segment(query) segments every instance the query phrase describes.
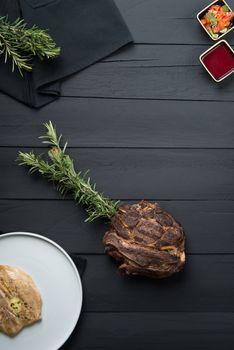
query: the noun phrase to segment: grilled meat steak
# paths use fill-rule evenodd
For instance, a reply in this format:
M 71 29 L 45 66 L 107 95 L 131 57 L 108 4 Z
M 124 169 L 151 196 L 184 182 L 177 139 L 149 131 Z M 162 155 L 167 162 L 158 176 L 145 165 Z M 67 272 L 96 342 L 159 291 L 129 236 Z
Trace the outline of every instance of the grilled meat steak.
M 67 143 L 62 148 L 60 145 L 61 136 L 57 136 L 56 129 L 51 122 L 44 124 L 48 132 L 42 137 L 50 145 L 50 149 L 48 153 L 50 161 L 44 160 L 32 152 L 28 153 L 19 153 L 18 159 L 21 165 L 29 166 L 31 173 L 38 172 L 49 180 L 55 182 L 59 191 L 63 193 L 69 190 L 75 200 L 86 207 L 88 215 L 87 221 L 92 221 L 97 218 L 106 218 L 111 220 L 111 227 L 105 235 L 103 239 L 106 253 L 113 257 L 120 262 L 120 269 L 127 274 L 135 274 L 158 278 L 168 277 L 177 272 L 182 268 L 185 262 L 185 254 L 184 250 L 185 236 L 182 226 L 169 214 L 156 203 L 150 203 L 146 201 L 142 201 L 138 204 L 119 206 L 119 201 L 114 201 L 106 197 L 101 193 L 97 192 L 95 185 L 91 185 L 90 178 L 80 172 L 75 171 L 73 159 L 65 152 Z
M 160 207 L 158 203 L 150 203 L 146 201 L 142 201 L 136 204 L 120 206 L 111 221 L 111 228 L 105 235 L 103 241 L 105 248 L 105 252 L 120 262 L 120 270 L 127 274 L 148 276 L 154 278 L 163 278 L 168 277 L 175 273 L 180 271 L 185 262 L 185 235 L 182 226 L 168 213 Z

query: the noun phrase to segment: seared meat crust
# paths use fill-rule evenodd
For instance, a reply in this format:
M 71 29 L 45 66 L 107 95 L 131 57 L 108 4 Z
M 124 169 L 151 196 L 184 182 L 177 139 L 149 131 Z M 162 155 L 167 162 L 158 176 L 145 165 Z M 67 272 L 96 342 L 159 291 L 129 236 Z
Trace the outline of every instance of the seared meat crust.
M 104 236 L 103 241 L 105 248 L 105 252 L 120 262 L 120 270 L 127 274 L 148 276 L 154 278 L 163 278 L 168 277 L 181 270 L 185 262 L 185 234 L 181 225 L 168 213 L 160 207 L 158 203 L 150 203 L 146 201 L 142 201 L 136 204 L 120 206 L 115 216 L 112 218 L 110 230 Z

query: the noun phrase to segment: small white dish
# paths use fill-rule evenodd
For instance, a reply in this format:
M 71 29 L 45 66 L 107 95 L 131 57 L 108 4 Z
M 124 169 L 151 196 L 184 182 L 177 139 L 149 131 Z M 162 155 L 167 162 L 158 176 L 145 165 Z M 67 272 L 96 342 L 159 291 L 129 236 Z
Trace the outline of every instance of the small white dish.
M 219 83 L 234 73 L 234 52 L 232 48 L 228 43 L 228 42 L 223 39 L 224 40 L 221 40 L 217 43 L 215 44 L 200 55 L 199 59 L 201 63 L 205 69 L 213 79 L 214 81 Z M 222 77 L 216 78 L 212 72 L 207 66 L 204 61 L 204 58 L 208 55 L 213 52 L 219 47 L 221 46 L 221 45 L 225 47 L 229 53 L 229 55 L 231 55 L 233 63 L 232 64 L 224 73 L 224 74 L 220 76 Z M 213 62 L 213 68 L 217 66 L 217 65 L 221 65 L 225 66 L 224 60 L 223 56 L 222 58 L 217 57 L 216 60 L 216 62 Z
M 19 334 L 12 338 L 0 333 L 0 348 L 3 350 L 24 350 L 28 349 L 39 350 L 58 350 L 65 342 L 72 332 L 78 320 L 81 311 L 82 301 L 82 287 L 79 274 L 73 262 L 67 253 L 58 245 L 54 242 L 40 235 L 22 232 L 16 232 L 0 235 L 0 265 L 10 265 L 18 267 L 30 274 L 40 291 L 43 303 L 42 308 L 42 320 L 30 326 L 23 329 Z
M 197 15 L 197 19 L 200 24 L 206 32 L 210 37 L 211 39 L 215 41 L 219 40 L 224 36 L 230 32 L 230 31 L 234 29 L 234 25 L 232 23 L 232 26 L 224 33 L 220 35 L 216 38 L 213 37 L 206 28 L 203 24 L 201 20 L 202 18 L 208 10 L 212 5 L 221 5 L 221 4 L 225 5 L 232 11 L 231 7 L 228 4 L 225 0 L 216 0 L 212 2 L 207 6 L 200 11 Z

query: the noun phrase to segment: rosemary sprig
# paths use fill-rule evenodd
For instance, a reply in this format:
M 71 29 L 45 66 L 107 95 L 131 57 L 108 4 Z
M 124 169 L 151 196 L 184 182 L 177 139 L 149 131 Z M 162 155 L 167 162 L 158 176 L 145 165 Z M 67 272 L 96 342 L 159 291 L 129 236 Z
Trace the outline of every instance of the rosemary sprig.
M 80 172 L 76 173 L 74 166 L 73 161 L 69 155 L 66 152 L 67 143 L 61 148 L 60 143 L 62 135 L 58 136 L 57 135 L 56 129 L 50 121 L 44 124 L 47 130 L 46 135 L 39 137 L 44 140 L 43 143 L 49 144 L 50 148 L 48 154 L 50 161 L 46 160 L 32 152 L 27 153 L 19 152 L 17 160 L 20 165 L 24 165 L 30 168 L 29 172 L 31 173 L 38 172 L 50 181 L 55 183 L 59 192 L 63 194 L 67 192 L 70 192 L 75 200 L 85 206 L 88 216 L 87 221 L 92 221 L 98 217 L 102 217 L 110 219 L 116 212 L 119 201 L 113 201 L 103 195 L 96 190 L 96 184 L 92 185 L 90 182 L 90 177 L 88 177 L 87 172 L 83 174 Z
M 17 67 L 21 75 L 23 70 L 32 71 L 32 65 L 30 61 L 32 60 L 33 56 L 38 56 L 41 60 L 45 58 L 49 59 L 57 57 L 60 53 L 60 49 L 53 40 L 46 29 L 42 29 L 35 25 L 29 29 L 23 19 L 18 19 L 11 23 L 6 16 L 0 17 L 0 56 L 3 55 L 5 64 L 10 57 L 12 61 L 12 71 Z

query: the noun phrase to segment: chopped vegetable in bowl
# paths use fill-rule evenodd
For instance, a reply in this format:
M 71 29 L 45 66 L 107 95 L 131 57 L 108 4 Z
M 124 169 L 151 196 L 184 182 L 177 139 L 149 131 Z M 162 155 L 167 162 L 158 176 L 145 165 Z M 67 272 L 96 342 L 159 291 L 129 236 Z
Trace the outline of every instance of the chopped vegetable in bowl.
M 217 4 L 215 4 L 210 7 L 202 18 L 201 22 L 212 37 L 213 39 L 217 39 L 220 35 L 225 34 L 232 26 L 232 21 L 234 18 L 234 14 L 226 4 L 222 6 Z

